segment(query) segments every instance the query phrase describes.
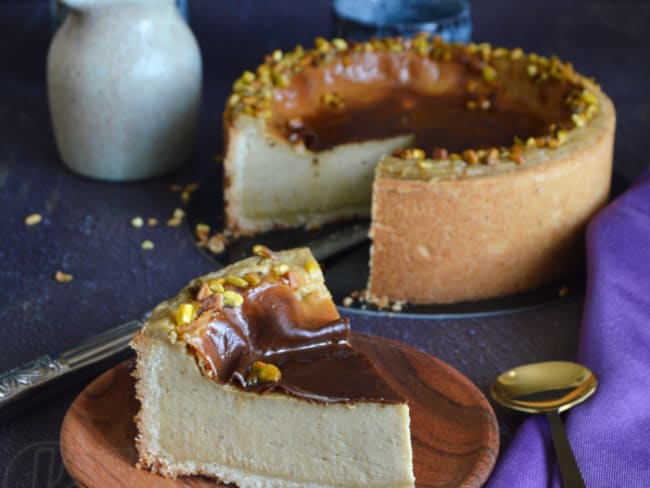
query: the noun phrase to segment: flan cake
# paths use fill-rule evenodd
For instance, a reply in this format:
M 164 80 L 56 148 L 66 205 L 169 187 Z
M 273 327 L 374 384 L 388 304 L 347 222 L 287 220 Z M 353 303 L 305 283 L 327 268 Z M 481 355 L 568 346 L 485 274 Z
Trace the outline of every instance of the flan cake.
M 320 268 L 307 248 L 274 253 L 258 246 L 257 255 L 194 280 L 175 297 L 158 305 L 131 344 L 137 352 L 136 393 L 142 407 L 137 415 L 139 466 L 167 477 L 201 475 L 242 487 L 403 487 L 414 486 L 408 405 L 378 372 L 372 363 L 349 343 L 349 320 L 340 317 L 324 284 Z
M 558 59 L 480 44 L 445 44 L 441 39 L 420 35 L 411 40 L 389 38 L 351 45 L 341 39 L 317 39 L 315 48 L 272 53 L 255 72 L 247 72 L 235 83 L 224 114 L 226 145 L 224 164 L 224 192 L 226 224 L 235 233 L 252 234 L 278 228 L 315 225 L 345 218 L 370 216 L 372 241 L 369 286 L 370 295 L 419 303 L 443 303 L 513 294 L 542 284 L 567 272 L 580 261 L 583 230 L 589 218 L 606 202 L 610 188 L 615 121 L 614 105 L 597 84 Z

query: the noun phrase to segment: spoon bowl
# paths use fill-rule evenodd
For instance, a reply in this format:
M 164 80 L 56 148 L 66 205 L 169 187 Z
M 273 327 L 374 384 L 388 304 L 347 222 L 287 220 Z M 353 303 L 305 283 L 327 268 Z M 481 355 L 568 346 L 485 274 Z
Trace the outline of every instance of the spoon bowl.
M 524 365 L 508 370 L 497 377 L 491 388 L 491 395 L 495 401 L 508 408 L 529 413 L 544 413 L 549 421 L 563 482 L 564 488 L 584 488 L 585 484 L 560 419 L 560 413 L 584 401 L 594 393 L 598 384 L 597 379 L 590 370 L 579 364 L 563 361 L 551 361 Z
M 550 361 L 540 363 L 528 364 L 511 369 L 501 374 L 494 382 L 491 388 L 491 394 L 495 401 L 506 407 L 516 410 L 529 413 L 542 413 L 550 411 L 565 411 L 589 398 L 595 391 L 598 384 L 596 378 L 588 368 L 576 363 L 564 361 Z

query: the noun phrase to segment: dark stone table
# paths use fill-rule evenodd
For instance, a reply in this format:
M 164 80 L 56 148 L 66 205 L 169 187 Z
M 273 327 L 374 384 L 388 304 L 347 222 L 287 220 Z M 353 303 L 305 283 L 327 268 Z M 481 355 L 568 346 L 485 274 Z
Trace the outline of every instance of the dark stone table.
M 3 0 L 0 4 L 0 285 L 0 372 L 44 353 L 65 350 L 86 338 L 138 316 L 179 289 L 191 278 L 212 269 L 212 263 L 197 249 L 187 227 L 170 228 L 164 225 L 134 229 L 129 222 L 133 216 L 154 217 L 163 223 L 180 204 L 178 194 L 169 191 L 170 183 L 200 182 L 214 167 L 213 156 L 222 151 L 221 113 L 231 82 L 245 69 L 255 66 L 269 50 L 310 43 L 316 35 L 328 35 L 329 1 L 265 0 L 191 0 L 190 22 L 200 44 L 204 62 L 204 99 L 200 135 L 194 160 L 180 172 L 143 182 L 120 184 L 98 182 L 76 176 L 63 167 L 57 154 L 50 126 L 45 87 L 45 59 L 51 36 L 48 6 L 44 0 Z M 615 165 L 617 173 L 629 181 L 647 165 L 650 103 L 650 3 L 644 0 L 473 0 L 474 39 L 571 59 L 579 71 L 596 78 L 615 102 L 618 114 Z M 420 320 L 355 317 L 354 329 L 401 340 L 439 357 L 469 377 L 486 393 L 492 379 L 502 370 L 519 363 L 572 357 L 577 346 L 583 302 L 579 295 L 535 310 L 481 318 Z M 72 484 L 63 469 L 58 448 L 59 431 L 63 415 L 84 384 L 79 382 L 58 395 L 0 425 L 0 487 L 60 487 Z M 496 409 L 506 446 L 522 417 Z M 59 283 L 52 279 L 57 268 L 75 275 L 71 283 Z M 24 216 L 34 212 L 44 215 L 41 225 L 25 227 Z M 142 251 L 139 244 L 146 238 L 156 243 L 154 251 Z

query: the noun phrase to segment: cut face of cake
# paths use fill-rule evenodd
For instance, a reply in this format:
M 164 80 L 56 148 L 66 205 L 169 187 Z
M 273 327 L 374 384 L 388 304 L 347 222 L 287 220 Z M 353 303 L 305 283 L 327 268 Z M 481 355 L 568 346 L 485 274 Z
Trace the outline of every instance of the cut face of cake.
M 193 281 L 176 297 L 159 305 L 132 344 L 137 353 L 136 390 L 141 407 L 137 416 L 139 465 L 164 476 L 203 475 L 243 487 L 413 487 L 413 478 L 408 406 L 399 394 L 388 385 L 369 360 L 349 344 L 349 321 L 340 317 L 323 282 L 322 271 L 307 248 L 274 253 L 260 246 L 255 256 Z
M 224 168 L 224 195 L 227 227 L 236 233 L 251 234 L 272 229 L 316 224 L 358 216 L 371 216 L 371 253 L 369 291 L 374 296 L 419 303 L 436 303 L 478 299 L 510 294 L 536 287 L 569 271 L 580 261 L 584 227 L 591 216 L 606 203 L 610 188 L 615 119 L 613 104 L 597 85 L 560 60 L 482 44 L 448 44 L 421 34 L 412 40 L 386 39 L 359 44 L 318 39 L 313 50 L 298 48 L 289 53 L 273 52 L 255 72 L 247 72 L 236 82 L 224 114 L 226 141 Z

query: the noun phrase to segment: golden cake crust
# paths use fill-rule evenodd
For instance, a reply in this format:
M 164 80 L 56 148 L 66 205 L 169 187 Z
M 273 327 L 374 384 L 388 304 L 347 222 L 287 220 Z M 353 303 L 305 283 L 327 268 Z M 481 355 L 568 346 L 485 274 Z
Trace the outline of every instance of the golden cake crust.
M 482 173 L 472 175 L 436 176 L 435 167 L 422 170 L 415 161 L 385 159 L 378 168 L 374 185 L 371 235 L 373 242 L 371 253 L 369 291 L 374 296 L 419 303 L 445 303 L 499 296 L 525 291 L 562 276 L 579 265 L 583 255 L 583 235 L 585 226 L 593 214 L 605 204 L 609 196 L 615 123 L 615 112 L 610 100 L 600 91 L 601 110 L 588 126 L 572 131 L 563 147 L 552 150 L 528 150 L 526 163 L 510 166 L 475 168 Z M 407 174 L 416 175 L 411 178 L 396 178 L 391 172 L 395 163 Z

